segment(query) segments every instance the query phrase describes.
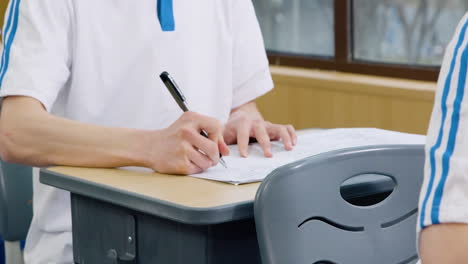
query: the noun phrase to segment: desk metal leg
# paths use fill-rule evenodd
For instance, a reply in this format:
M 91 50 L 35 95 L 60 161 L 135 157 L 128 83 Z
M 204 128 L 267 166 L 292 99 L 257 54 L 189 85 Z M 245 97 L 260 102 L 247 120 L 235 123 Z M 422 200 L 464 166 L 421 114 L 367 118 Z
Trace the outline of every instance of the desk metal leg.
M 256 264 L 261 263 L 256 235 L 255 226 L 253 219 L 214 225 L 189 225 L 145 214 L 89 198 L 72 194 L 72 203 L 74 256 L 76 264 L 93 263 L 112 264 L 129 263 L 150 264 L 154 263 L 163 264 L 215 264 L 219 263 L 226 264 Z M 116 262 L 116 258 L 120 258 L 130 256 L 127 262 Z

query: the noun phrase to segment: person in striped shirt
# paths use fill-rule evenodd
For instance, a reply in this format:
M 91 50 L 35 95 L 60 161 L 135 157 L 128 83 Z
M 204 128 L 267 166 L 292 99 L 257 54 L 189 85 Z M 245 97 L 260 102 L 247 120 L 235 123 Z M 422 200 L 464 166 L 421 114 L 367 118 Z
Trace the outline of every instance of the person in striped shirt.
M 462 20 L 457 29 L 454 37 L 447 49 L 439 79 L 436 97 L 426 143 L 426 153 L 425 176 L 420 196 L 418 227 L 420 256 L 423 264 L 436 263 L 440 264 L 461 263 L 468 263 L 468 251 L 466 247 L 468 240 L 468 98 L 466 98 L 468 65 L 468 13 Z

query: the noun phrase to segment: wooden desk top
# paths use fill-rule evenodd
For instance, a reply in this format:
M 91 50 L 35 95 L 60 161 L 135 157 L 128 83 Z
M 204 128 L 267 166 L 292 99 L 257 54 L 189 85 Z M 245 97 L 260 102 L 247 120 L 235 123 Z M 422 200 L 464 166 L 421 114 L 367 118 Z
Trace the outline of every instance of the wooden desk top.
M 124 207 L 133 210 L 189 224 L 215 224 L 252 218 L 254 213 L 253 202 L 260 183 L 255 183 L 237 186 L 230 184 L 183 176 L 166 175 L 140 170 L 61 167 L 41 169 L 40 182 L 71 192 L 72 194 L 86 197 Z
M 184 223 L 197 225 L 216 224 L 242 220 L 252 218 L 254 214 L 253 202 L 260 183 L 255 183 L 237 186 L 225 183 L 211 181 L 185 176 L 166 175 L 137 169 L 111 169 L 59 167 L 41 169 L 40 182 L 68 191 L 75 195 L 87 197 L 95 200 L 120 206 L 132 210 Z M 347 182 L 342 187 L 344 197 L 354 198 L 367 196 L 393 190 L 394 182 L 388 177 L 378 178 L 372 177 L 352 182 Z
M 188 207 L 203 208 L 207 208 L 223 206 L 236 203 L 253 201 L 260 183 L 255 183 L 237 186 L 225 183 L 211 181 L 185 176 L 167 175 L 149 172 L 135 170 L 117 169 L 102 169 L 86 168 L 64 167 L 53 167 L 46 170 L 95 184 L 104 185 L 127 192 L 135 193 L 156 199 Z

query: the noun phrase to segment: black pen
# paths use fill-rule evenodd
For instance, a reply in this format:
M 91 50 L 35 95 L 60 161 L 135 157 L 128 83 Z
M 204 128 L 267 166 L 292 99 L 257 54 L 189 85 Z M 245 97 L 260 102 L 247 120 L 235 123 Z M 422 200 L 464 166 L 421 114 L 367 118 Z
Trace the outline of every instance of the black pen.
M 187 106 L 186 103 L 186 99 L 173 78 L 166 72 L 160 73 L 160 77 L 163 82 L 174 99 L 181 109 L 185 112 L 189 111 Z M 227 167 L 226 163 L 223 159 L 221 153 L 220 156 L 220 162 L 226 169 Z M 208 133 L 207 135 L 206 131 L 203 130 L 199 133 L 208 139 Z

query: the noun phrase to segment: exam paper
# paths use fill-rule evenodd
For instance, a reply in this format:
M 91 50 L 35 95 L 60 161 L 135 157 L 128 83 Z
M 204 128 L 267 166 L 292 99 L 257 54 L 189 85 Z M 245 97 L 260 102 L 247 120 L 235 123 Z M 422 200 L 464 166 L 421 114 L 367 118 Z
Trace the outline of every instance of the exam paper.
M 237 147 L 237 145 L 230 146 L 230 156 L 223 157 L 229 167 L 226 169 L 220 164 L 200 174 L 190 175 L 194 177 L 234 184 L 241 184 L 261 181 L 271 172 L 278 167 L 318 154 L 334 150 L 353 147 L 375 145 L 398 144 L 425 144 L 425 136 L 391 131 L 372 128 L 344 128 L 342 129 L 310 130 L 298 132 L 298 143 L 292 151 L 286 151 L 281 142 L 272 142 L 272 148 L 273 158 L 267 158 L 264 157 L 261 147 L 256 143 L 249 146 L 249 156 L 245 158 L 240 157 Z

